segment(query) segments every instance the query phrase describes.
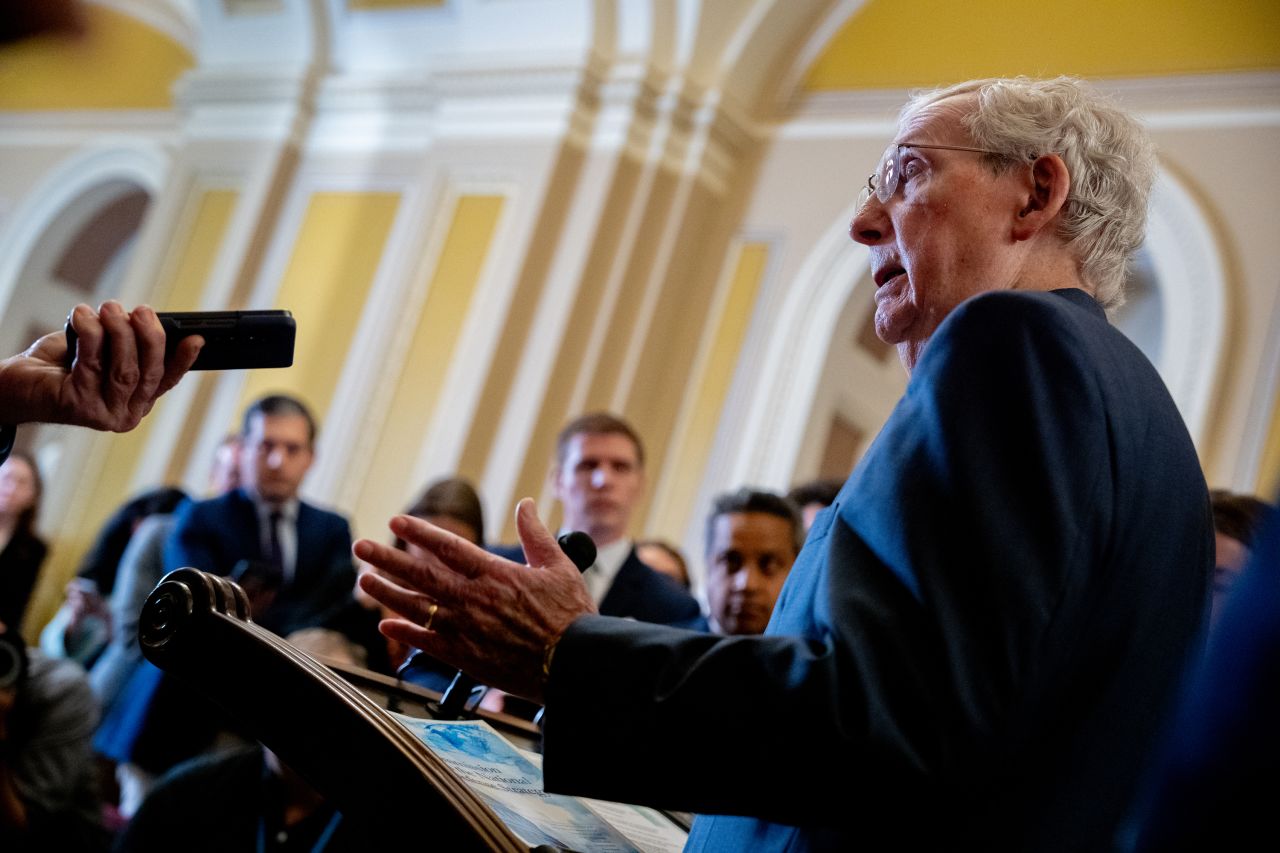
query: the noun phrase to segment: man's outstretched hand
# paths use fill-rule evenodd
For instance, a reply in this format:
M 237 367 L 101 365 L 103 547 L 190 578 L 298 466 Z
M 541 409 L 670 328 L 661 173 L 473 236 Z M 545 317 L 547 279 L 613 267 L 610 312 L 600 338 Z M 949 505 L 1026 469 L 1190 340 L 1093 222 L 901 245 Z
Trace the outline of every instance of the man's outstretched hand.
M 421 549 L 420 557 L 363 538 L 354 544 L 354 554 L 389 577 L 371 571 L 361 576 L 359 583 L 364 591 L 402 616 L 382 621 L 379 628 L 389 637 L 416 647 L 490 685 L 541 703 L 550 651 L 574 619 L 597 611 L 578 570 L 537 517 L 532 499 L 525 498 L 517 507 L 516 523 L 528 566 L 498 557 L 449 532 L 410 516 L 394 516 L 389 525 L 394 534 Z
M 128 313 L 117 301 L 107 301 L 96 312 L 87 305 L 76 305 L 70 319 L 78 339 L 75 359 L 69 371 L 66 367 L 66 339 L 62 331 L 43 336 L 22 354 L 0 361 L 0 423 L 13 424 L 28 422 L 59 423 L 117 432 L 130 431 L 148 414 L 159 397 L 173 387 L 192 366 L 204 342 L 198 335 L 182 340 L 170 361 L 165 363 L 165 332 L 152 308 L 140 306 Z

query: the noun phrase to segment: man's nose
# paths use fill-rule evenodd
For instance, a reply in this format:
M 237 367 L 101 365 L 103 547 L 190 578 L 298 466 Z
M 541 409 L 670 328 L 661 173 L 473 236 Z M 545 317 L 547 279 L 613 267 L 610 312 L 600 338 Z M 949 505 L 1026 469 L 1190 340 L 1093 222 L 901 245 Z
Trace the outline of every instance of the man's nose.
M 873 192 L 865 205 L 856 213 L 850 225 L 849 233 L 852 241 L 866 245 L 875 245 L 886 241 L 891 233 L 892 227 L 884 205 Z
M 267 459 L 268 465 L 272 468 L 280 468 L 284 463 L 286 455 L 284 449 L 277 449 L 269 453 Z
M 592 470 L 591 481 L 592 487 L 597 489 L 604 488 L 610 479 L 608 469 L 603 467 Z
M 754 565 L 749 564 L 744 566 L 733 575 L 733 589 L 737 592 L 743 593 L 756 589 L 759 573 Z

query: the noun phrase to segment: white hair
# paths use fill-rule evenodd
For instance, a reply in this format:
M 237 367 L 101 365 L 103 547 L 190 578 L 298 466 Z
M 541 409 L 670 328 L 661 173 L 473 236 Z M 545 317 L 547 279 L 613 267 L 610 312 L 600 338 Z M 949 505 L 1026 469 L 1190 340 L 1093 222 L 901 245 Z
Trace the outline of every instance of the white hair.
M 1143 127 L 1117 104 L 1080 79 L 1069 77 L 1041 80 L 1021 78 L 975 80 L 940 89 L 914 93 L 900 115 L 903 125 L 922 109 L 952 96 L 973 95 L 977 106 L 964 112 L 962 121 L 976 145 L 1006 154 L 1002 167 L 1053 152 L 1063 158 L 1070 175 L 1069 193 L 1060 218 L 1058 233 L 1075 252 L 1083 279 L 1094 288 L 1097 300 L 1109 310 L 1123 304 L 1128 261 L 1144 239 L 1148 200 L 1157 169 L 1154 147 Z

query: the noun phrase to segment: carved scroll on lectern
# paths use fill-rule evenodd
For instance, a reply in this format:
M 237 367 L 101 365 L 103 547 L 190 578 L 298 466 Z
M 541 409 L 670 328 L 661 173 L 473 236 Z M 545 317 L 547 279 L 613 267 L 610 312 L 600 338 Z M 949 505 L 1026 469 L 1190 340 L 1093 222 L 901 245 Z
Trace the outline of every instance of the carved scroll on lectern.
M 367 834 L 372 844 L 411 842 L 417 849 L 527 853 L 528 849 L 466 784 L 396 719 L 325 666 L 251 621 L 246 594 L 232 581 L 187 567 L 168 574 L 149 595 L 142 612 L 138 638 L 145 657 L 221 707 L 249 734 L 262 742 Z

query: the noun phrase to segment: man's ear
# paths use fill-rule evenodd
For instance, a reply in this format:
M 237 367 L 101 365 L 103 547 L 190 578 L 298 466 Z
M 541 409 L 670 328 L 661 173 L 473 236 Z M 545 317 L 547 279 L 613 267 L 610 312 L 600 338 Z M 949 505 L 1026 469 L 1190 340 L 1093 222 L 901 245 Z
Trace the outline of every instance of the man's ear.
M 1030 175 L 1013 228 L 1014 240 L 1029 240 L 1056 220 L 1066 202 L 1071 179 L 1065 163 L 1058 154 L 1045 154 L 1031 164 Z

